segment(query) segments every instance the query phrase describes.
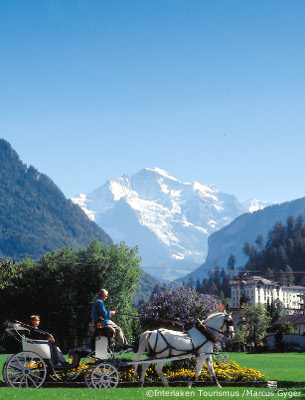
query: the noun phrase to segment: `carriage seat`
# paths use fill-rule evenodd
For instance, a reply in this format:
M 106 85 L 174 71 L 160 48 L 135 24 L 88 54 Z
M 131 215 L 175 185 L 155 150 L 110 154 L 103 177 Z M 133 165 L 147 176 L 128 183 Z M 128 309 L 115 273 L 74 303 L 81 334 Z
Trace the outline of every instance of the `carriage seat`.
M 33 340 L 23 337 L 22 340 L 22 347 L 23 351 L 29 351 L 37 354 L 43 358 L 45 360 L 50 360 L 52 357 L 52 346 L 50 342 L 45 340 Z
M 72 358 L 72 364 L 78 364 L 81 358 L 85 358 L 88 357 L 89 354 L 92 353 L 92 349 L 90 348 L 86 348 L 80 347 L 78 348 L 74 348 L 69 350 L 68 353 L 68 357 L 71 358 Z
M 98 325 L 95 329 L 95 333 L 94 336 L 103 336 L 109 338 L 107 339 L 112 339 L 114 337 L 115 333 L 114 329 L 113 328 L 108 326 L 104 327 L 100 327 Z

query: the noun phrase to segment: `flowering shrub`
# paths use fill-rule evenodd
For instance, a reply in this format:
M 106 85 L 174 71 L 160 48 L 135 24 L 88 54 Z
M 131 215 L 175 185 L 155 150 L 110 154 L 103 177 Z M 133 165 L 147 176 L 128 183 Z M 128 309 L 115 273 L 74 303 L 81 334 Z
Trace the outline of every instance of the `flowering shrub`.
M 190 329 L 195 323 L 196 319 L 205 319 L 211 314 L 219 309 L 219 305 L 217 303 L 216 297 L 211 295 L 206 295 L 198 293 L 193 287 L 188 289 L 183 285 L 179 286 L 173 284 L 165 287 L 165 289 L 159 294 L 155 294 L 152 299 L 152 300 L 142 306 L 139 316 L 143 325 L 148 326 L 165 322 L 178 321 L 181 323 L 181 329 Z
M 261 373 L 250 368 L 241 367 L 233 361 L 231 361 L 225 364 L 219 364 L 213 363 L 216 375 L 219 381 L 233 382 L 242 381 L 253 381 L 264 380 L 265 376 L 261 374 Z M 178 371 L 168 371 L 165 376 L 169 380 L 189 380 L 193 377 L 194 371 L 187 369 L 183 369 Z M 212 377 L 209 373 L 205 364 L 201 373 L 197 380 L 202 381 L 213 381 Z
M 224 363 L 218 362 L 213 363 L 216 375 L 219 381 L 232 382 L 237 382 L 258 381 L 265 380 L 265 376 L 253 369 L 242 367 L 233 361 Z M 190 381 L 194 376 L 196 363 L 194 359 L 190 359 L 170 363 L 163 368 L 163 373 L 168 381 Z M 79 368 L 63 373 L 59 374 L 63 380 L 67 379 L 72 380 L 75 378 L 80 381 L 84 381 L 86 373 L 90 373 L 95 366 L 95 361 L 91 361 L 86 363 L 80 363 Z M 116 361 L 123 364 L 115 367 L 118 369 L 120 382 L 138 382 L 140 377 L 139 373 L 135 378 L 133 366 L 124 365 L 124 362 L 130 362 L 130 359 L 123 359 L 116 359 Z M 155 364 L 153 364 L 146 370 L 145 378 L 146 382 L 155 382 L 160 380 L 154 368 Z M 204 365 L 201 373 L 197 380 L 200 381 L 209 382 L 213 380 L 205 364 Z
M 223 364 L 213 363 L 216 375 L 219 381 L 232 382 L 245 381 L 256 381 L 265 380 L 265 376 L 260 373 L 260 372 L 250 368 L 241 367 L 233 361 Z M 176 369 L 174 365 L 169 365 L 164 367 L 163 372 L 168 381 L 188 381 L 194 378 L 195 369 L 190 368 L 185 368 Z M 133 375 L 134 371 L 133 367 L 119 367 L 120 381 L 123 382 L 133 382 L 139 380 L 139 374 L 135 379 Z M 155 371 L 153 364 L 148 369 L 145 375 L 145 380 L 148 382 L 158 381 L 160 379 Z M 213 380 L 205 364 L 204 365 L 201 373 L 197 380 L 200 381 L 208 382 Z

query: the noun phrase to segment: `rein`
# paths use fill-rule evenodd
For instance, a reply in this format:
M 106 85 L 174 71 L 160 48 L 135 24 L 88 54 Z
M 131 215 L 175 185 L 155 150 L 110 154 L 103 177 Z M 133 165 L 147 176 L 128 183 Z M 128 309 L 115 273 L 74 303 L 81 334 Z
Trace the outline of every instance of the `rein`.
M 158 321 L 166 323 L 176 324 L 177 325 L 184 326 L 184 322 L 183 321 L 175 320 L 171 320 L 167 319 L 159 318 L 157 320 L 150 318 L 151 319 L 145 318 L 148 321 L 158 322 Z M 122 316 L 126 316 L 140 319 L 144 319 L 143 317 L 130 314 L 125 314 L 117 313 L 114 315 Z

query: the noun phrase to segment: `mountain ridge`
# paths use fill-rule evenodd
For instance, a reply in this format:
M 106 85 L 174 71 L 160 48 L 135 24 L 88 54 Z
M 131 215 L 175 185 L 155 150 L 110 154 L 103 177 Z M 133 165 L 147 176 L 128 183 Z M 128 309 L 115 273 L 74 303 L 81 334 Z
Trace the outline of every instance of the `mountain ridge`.
M 21 161 L 17 153 L 6 140 L 0 139 L 1 168 L 0 177 L 0 254 L 2 258 L 7 258 L 17 260 L 28 257 L 35 259 L 40 258 L 48 252 L 57 250 L 68 246 L 74 248 L 87 246 L 90 242 L 96 238 L 105 243 L 110 244 L 112 240 L 98 225 L 88 219 L 78 207 L 65 197 L 61 191 L 47 175 L 41 173 L 32 166 L 28 166 Z
M 81 194 L 71 200 L 78 205 L 100 226 L 116 241 L 124 240 L 130 246 L 139 245 L 140 253 L 142 257 L 144 266 L 151 267 L 149 273 L 160 279 L 173 280 L 186 274 L 177 271 L 184 268 L 193 269 L 202 264 L 207 253 L 207 239 L 210 234 L 228 224 L 235 218 L 246 211 L 242 203 L 233 195 L 220 192 L 215 186 L 202 184 L 198 182 L 183 182 L 157 166 L 156 168 L 145 168 L 134 174 L 126 174 L 116 179 L 110 180 L 88 194 Z M 164 268 L 166 272 L 161 273 L 158 269 Z M 261 206 L 256 200 L 256 207 Z
M 277 222 L 285 223 L 289 216 L 291 216 L 296 219 L 301 215 L 305 218 L 305 197 L 272 205 L 253 213 L 246 213 L 238 217 L 229 224 L 220 230 L 212 234 L 209 238 L 209 251 L 205 262 L 197 269 L 185 277 L 186 280 L 190 279 L 191 275 L 194 280 L 205 278 L 209 269 L 213 270 L 216 261 L 222 267 L 226 267 L 229 256 L 233 254 L 236 260 L 236 268 L 244 266 L 248 259 L 243 252 L 243 247 L 247 242 L 254 246 L 256 239 L 260 234 L 266 241 L 268 233 Z

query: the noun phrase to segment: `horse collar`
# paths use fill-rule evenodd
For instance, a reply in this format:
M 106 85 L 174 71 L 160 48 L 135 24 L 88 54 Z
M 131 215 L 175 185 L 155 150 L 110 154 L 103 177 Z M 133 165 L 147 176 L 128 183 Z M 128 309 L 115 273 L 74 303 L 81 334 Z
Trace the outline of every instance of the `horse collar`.
M 215 329 L 211 328 L 208 329 L 208 328 L 198 320 L 197 320 L 195 325 L 196 329 L 206 337 L 206 339 L 212 342 L 217 343 L 218 341 L 215 337 L 209 330 L 210 329 Z

